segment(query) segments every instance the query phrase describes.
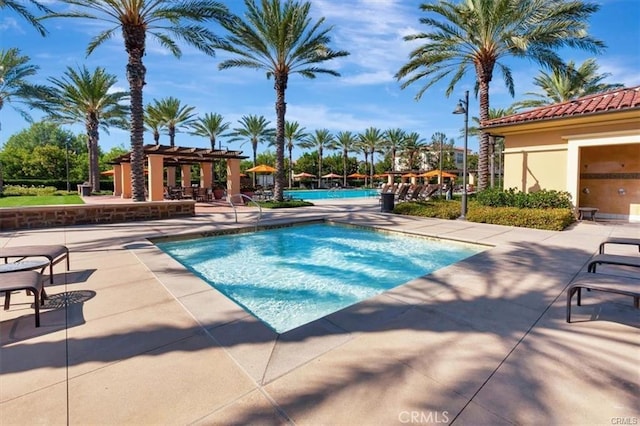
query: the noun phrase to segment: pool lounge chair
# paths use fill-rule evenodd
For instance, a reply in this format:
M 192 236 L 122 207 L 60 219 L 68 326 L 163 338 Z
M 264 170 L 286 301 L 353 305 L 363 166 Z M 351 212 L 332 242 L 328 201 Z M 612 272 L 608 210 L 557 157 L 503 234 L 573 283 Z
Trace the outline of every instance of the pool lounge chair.
M 625 238 L 611 237 L 602 242 L 599 247 L 599 253 L 604 255 L 606 245 L 614 244 L 625 245 L 634 245 L 638 247 L 638 251 L 640 252 L 640 239 L 634 238 Z
M 43 278 L 41 273 L 34 271 L 20 271 L 2 274 L 0 281 L 0 292 L 5 292 L 5 297 L 4 310 L 8 310 L 10 305 L 10 297 L 12 291 L 26 290 L 34 294 L 35 324 L 36 328 L 40 326 L 40 308 L 47 296 L 42 283 Z
M 595 290 L 598 291 L 625 295 L 633 297 L 633 302 L 636 309 L 640 308 L 640 279 L 620 276 L 592 273 L 580 273 L 567 288 L 566 320 L 569 324 L 571 321 L 571 305 L 574 294 L 577 294 L 577 305 L 581 307 L 581 289 Z
M 608 254 L 595 254 L 590 260 L 588 264 L 588 272 L 595 273 L 597 265 L 602 264 L 637 267 L 640 268 L 640 256 L 628 256 Z
M 58 263 L 66 259 L 66 271 L 70 269 L 69 251 L 67 247 L 63 245 L 30 245 L 26 246 L 4 247 L 0 248 L 0 258 L 4 258 L 5 263 L 8 263 L 9 259 L 13 259 L 22 260 L 29 257 L 44 257 L 48 259 L 49 263 L 49 269 L 50 283 L 53 284 L 53 266 Z

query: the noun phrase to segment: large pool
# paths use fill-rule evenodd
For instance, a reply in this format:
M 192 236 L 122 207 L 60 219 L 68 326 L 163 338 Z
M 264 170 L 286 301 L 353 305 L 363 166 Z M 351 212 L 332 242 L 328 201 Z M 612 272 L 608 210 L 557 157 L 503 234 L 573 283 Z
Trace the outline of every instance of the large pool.
M 163 243 L 157 246 L 276 331 L 282 333 L 312 321 L 480 252 L 484 247 L 386 233 L 363 228 L 321 223 L 276 228 L 254 232 Z
M 379 194 L 379 190 L 373 189 L 343 189 L 338 189 L 320 190 L 302 190 L 284 191 L 284 195 L 292 197 L 297 199 L 310 200 L 345 198 L 354 198 L 375 197 Z

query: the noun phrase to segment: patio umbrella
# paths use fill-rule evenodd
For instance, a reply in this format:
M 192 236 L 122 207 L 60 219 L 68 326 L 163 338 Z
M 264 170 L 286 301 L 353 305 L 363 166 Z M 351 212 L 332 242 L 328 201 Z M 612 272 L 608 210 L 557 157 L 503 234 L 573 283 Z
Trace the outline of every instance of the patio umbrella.
M 320 177 L 324 178 L 332 179 L 337 178 L 341 178 L 344 176 L 333 173 L 331 173 L 327 174 Z
M 246 170 L 246 172 L 249 172 L 261 174 L 270 174 L 275 172 L 277 170 L 273 167 L 268 165 L 262 164 Z M 262 185 L 265 186 L 265 178 L 263 177 L 262 181 Z M 254 186 L 255 184 L 255 176 L 254 178 Z
M 367 177 L 367 175 L 359 173 L 355 173 L 348 175 L 347 178 L 359 179 L 363 179 Z
M 442 172 L 442 177 L 445 178 L 456 178 L 457 176 L 453 174 L 443 171 L 441 172 L 441 171 L 437 169 L 435 170 L 431 170 L 427 172 L 420 174 L 419 177 L 424 177 L 431 178 L 429 177 L 439 176 Z
M 414 173 L 407 173 L 400 176 L 403 178 L 413 178 L 418 177 L 418 175 Z
M 306 178 L 315 178 L 316 176 L 316 175 L 304 172 L 302 172 L 298 174 L 293 174 L 293 178 L 303 179 Z

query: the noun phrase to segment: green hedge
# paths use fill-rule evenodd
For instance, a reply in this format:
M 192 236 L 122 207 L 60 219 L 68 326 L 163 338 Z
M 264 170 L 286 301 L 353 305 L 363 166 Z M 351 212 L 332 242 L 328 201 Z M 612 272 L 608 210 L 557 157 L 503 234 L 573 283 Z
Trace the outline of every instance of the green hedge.
M 461 203 L 457 201 L 425 201 L 423 202 L 403 202 L 395 205 L 393 213 L 413 216 L 430 217 L 445 219 L 457 219 L 461 213 Z
M 538 209 L 561 208 L 572 209 L 571 196 L 567 191 L 543 190 L 527 193 L 511 188 L 504 191 L 495 188 L 481 191 L 476 194 L 476 199 L 479 204 L 492 207 L 513 207 Z
M 5 185 L 21 186 L 30 187 L 55 187 L 57 190 L 66 191 L 67 187 L 66 179 L 65 181 L 54 179 L 6 179 L 2 182 Z M 100 189 L 103 191 L 113 191 L 113 180 L 100 180 Z M 69 186 L 71 191 L 77 191 L 77 185 L 84 183 L 82 182 L 70 181 Z
M 519 208 L 515 207 L 491 207 L 476 205 L 469 209 L 466 217 L 468 221 L 529 228 L 561 231 L 575 221 L 574 215 L 571 209 L 560 208 L 544 209 Z

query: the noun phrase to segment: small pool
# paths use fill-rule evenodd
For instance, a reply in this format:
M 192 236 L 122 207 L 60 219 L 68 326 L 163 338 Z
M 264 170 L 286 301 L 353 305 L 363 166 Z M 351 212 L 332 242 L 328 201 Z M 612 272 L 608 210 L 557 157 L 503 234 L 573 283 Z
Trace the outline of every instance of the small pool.
M 296 199 L 311 200 L 345 198 L 355 198 L 376 197 L 379 193 L 379 191 L 375 189 L 332 189 L 324 190 L 320 189 L 318 190 L 304 190 L 284 191 L 284 196 L 290 196 Z
M 483 251 L 485 247 L 386 233 L 368 229 L 324 223 L 315 223 L 270 229 L 261 231 L 163 243 L 157 243 L 157 246 L 277 332 L 282 333 L 327 315 Z

